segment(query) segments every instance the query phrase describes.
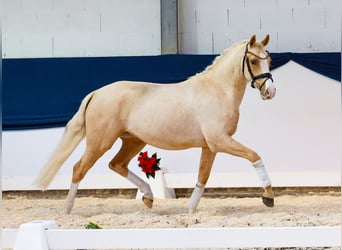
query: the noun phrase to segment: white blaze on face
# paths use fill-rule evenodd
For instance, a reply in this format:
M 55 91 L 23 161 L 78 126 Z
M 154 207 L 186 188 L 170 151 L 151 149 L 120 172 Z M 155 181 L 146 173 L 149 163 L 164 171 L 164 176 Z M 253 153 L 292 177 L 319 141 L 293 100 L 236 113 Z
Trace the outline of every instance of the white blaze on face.
M 263 94 L 263 98 L 266 99 L 271 99 L 275 96 L 276 90 L 276 89 L 271 79 L 267 79 L 265 83 L 265 91 Z M 260 64 L 262 72 L 263 73 L 269 73 L 269 66 L 267 60 L 260 60 Z M 268 54 L 262 53 L 261 52 L 259 56 L 262 58 L 266 58 Z

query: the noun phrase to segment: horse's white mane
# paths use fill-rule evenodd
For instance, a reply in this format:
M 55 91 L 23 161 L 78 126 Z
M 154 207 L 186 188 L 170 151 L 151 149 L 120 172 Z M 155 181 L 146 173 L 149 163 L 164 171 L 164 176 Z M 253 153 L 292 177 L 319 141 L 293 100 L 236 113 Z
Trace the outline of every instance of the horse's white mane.
M 246 40 L 245 40 L 235 43 L 229 47 L 224 50 L 220 55 L 216 56 L 216 57 L 211 65 L 207 66 L 202 72 L 198 73 L 194 76 L 191 77 L 191 78 L 196 76 L 204 74 L 213 69 L 224 57 L 228 56 L 231 52 L 232 51 L 238 46 L 243 45 L 241 44 L 245 44 L 249 41 Z

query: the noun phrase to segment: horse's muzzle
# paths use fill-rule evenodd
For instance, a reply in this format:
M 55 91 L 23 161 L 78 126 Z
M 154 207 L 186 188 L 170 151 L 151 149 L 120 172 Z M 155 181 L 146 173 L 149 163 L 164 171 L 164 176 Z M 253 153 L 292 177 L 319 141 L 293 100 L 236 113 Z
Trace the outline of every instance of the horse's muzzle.
M 272 99 L 275 95 L 276 93 L 276 89 L 273 83 L 274 82 L 269 79 L 268 79 L 265 84 L 265 88 L 264 92 L 260 91 L 261 96 L 263 100 L 268 100 Z

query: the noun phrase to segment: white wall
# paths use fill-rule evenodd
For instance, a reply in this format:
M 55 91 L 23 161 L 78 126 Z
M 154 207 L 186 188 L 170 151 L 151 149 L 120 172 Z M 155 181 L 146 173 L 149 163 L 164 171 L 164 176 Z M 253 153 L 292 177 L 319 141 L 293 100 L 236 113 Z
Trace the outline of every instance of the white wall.
M 161 50 L 160 23 L 160 0 L 154 0 L 39 0 L 4 0 L 3 23 L 2 37 L 3 41 L 3 58 L 40 57 L 67 57 L 137 55 L 159 55 Z
M 181 53 L 196 54 L 204 54 L 221 53 L 224 49 L 237 41 L 249 38 L 252 34 L 256 34 L 260 38 L 267 34 L 271 36 L 271 43 L 269 49 L 272 52 L 340 52 L 341 48 L 341 0 L 218 0 L 214 1 L 210 0 L 181 0 L 179 6 L 179 31 L 180 49 Z
M 276 97 L 269 101 L 262 101 L 257 90 L 248 87 L 241 108 L 241 115 L 238 129 L 235 139 L 256 150 L 263 158 L 269 171 L 274 186 L 337 186 L 341 184 L 340 174 L 341 168 L 341 84 L 304 68 L 296 63 L 291 62 L 272 72 L 277 89 Z M 32 183 L 35 178 L 61 137 L 63 128 L 38 130 L 3 132 L 3 190 L 20 189 L 34 189 Z M 167 177 L 169 184 L 174 187 L 191 187 L 195 184 L 200 154 L 200 149 L 192 149 L 180 151 L 169 151 L 146 147 L 150 154 L 157 152 L 161 160 L 161 167 L 167 168 L 170 173 Z M 257 177 L 253 169 L 246 160 L 219 153 L 213 167 L 213 173 L 209 181 L 208 186 L 235 187 L 260 186 Z M 111 150 L 100 159 L 90 171 L 82 183 L 80 188 L 100 188 L 133 187 L 128 182 L 107 168 L 108 163 L 118 150 L 121 143 L 117 142 Z M 62 167 L 51 187 L 53 189 L 65 189 L 69 187 L 73 165 L 80 157 L 84 149 L 84 143 L 82 143 L 67 162 Z M 130 164 L 130 169 L 139 174 L 136 157 Z
M 158 55 L 161 51 L 160 12 L 160 0 L 3 0 L 3 27 L 2 31 L 3 47 L 2 54 L 4 58 L 31 57 L 73 57 L 96 56 L 139 55 Z M 179 0 L 179 49 L 181 53 L 218 54 L 235 42 L 243 39 L 247 39 L 253 34 L 257 34 L 259 38 L 269 32 L 272 41 L 269 48 L 270 52 L 303 52 L 330 51 L 337 52 L 341 51 L 341 4 L 339 0 L 193 0 Z

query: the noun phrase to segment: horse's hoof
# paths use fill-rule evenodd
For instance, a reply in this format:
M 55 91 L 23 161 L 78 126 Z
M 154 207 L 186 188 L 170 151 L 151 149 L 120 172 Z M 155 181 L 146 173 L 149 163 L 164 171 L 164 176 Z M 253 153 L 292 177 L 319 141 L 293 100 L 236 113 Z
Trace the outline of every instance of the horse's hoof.
M 150 199 L 143 196 L 142 199 L 144 203 L 148 208 L 152 208 L 153 204 L 153 199 Z
M 268 207 L 274 207 L 274 198 L 270 198 L 263 196 L 262 195 L 262 200 L 264 204 Z

